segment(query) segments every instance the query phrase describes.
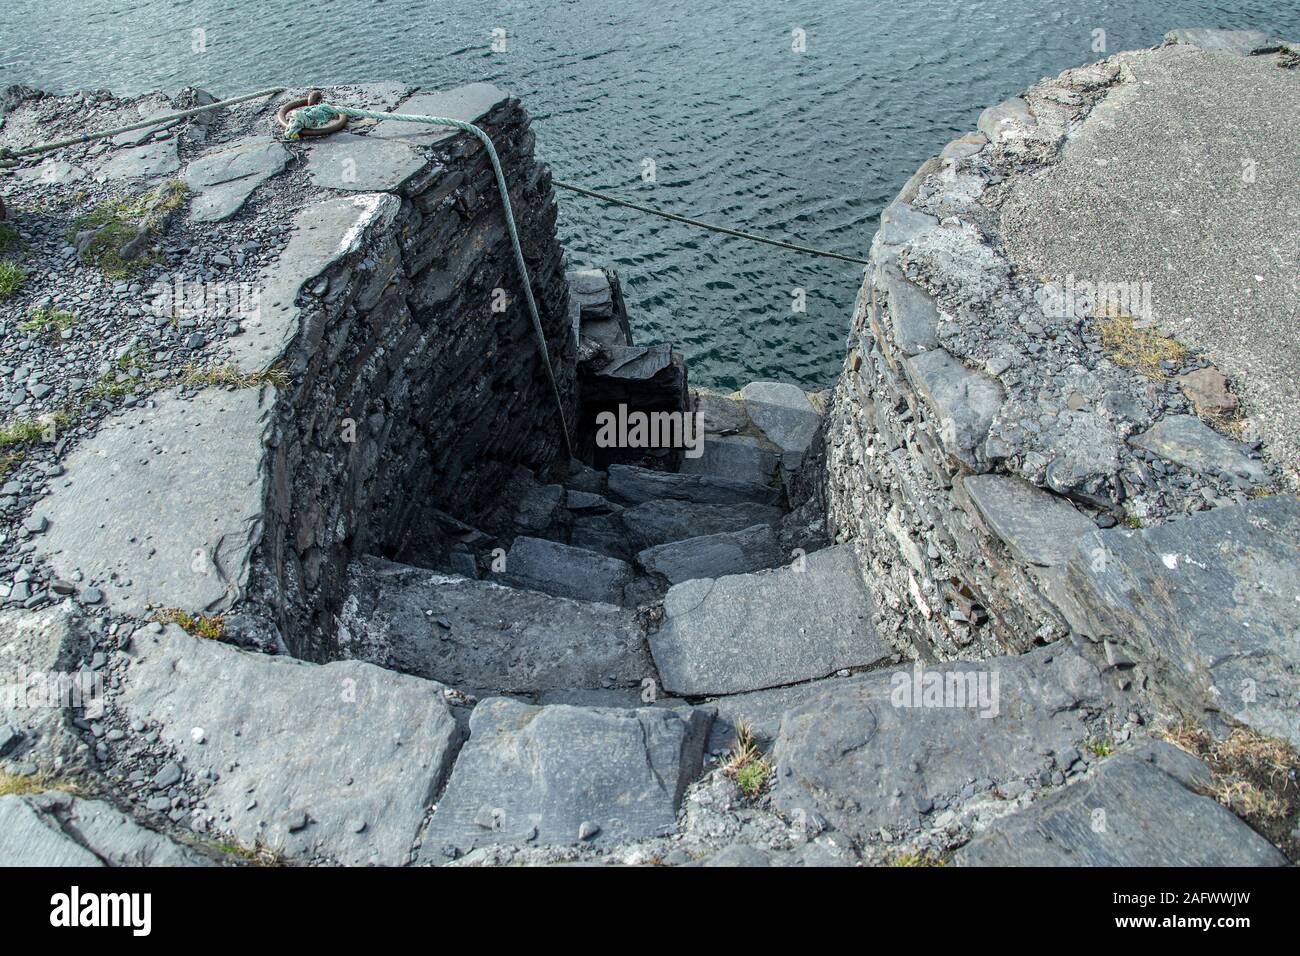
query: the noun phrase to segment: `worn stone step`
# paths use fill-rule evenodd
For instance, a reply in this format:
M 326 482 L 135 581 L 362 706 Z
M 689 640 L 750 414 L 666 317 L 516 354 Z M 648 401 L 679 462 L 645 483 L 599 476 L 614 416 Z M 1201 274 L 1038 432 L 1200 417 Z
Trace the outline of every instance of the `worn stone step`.
M 754 484 L 769 485 L 775 480 L 781 461 L 779 450 L 775 450 L 761 439 L 751 436 L 721 436 L 705 435 L 702 452 L 699 458 L 684 457 L 678 472 L 682 474 L 692 474 L 746 481 Z
M 494 582 L 449 576 L 369 557 L 352 563 L 337 636 L 341 655 L 445 683 L 475 693 L 535 693 L 552 690 L 634 688 L 654 673 L 642 627 L 637 623 L 634 611 L 551 596 L 537 591 L 507 587 Z
M 781 501 L 781 491 L 766 485 L 723 477 L 655 471 L 634 466 L 616 464 L 609 467 L 608 489 L 610 496 L 633 505 L 664 499 L 677 500 L 700 504 L 720 504 L 753 503 L 770 506 L 778 505 Z
M 211 866 L 213 862 L 193 850 L 142 826 L 116 808 L 102 801 L 85 799 L 59 791 L 46 791 L 24 796 L 12 795 L 0 797 L 0 867 Z
M 506 558 L 505 570 L 499 577 L 503 583 L 576 600 L 618 605 L 623 602 L 624 589 L 635 578 L 635 569 L 627 562 L 578 547 L 536 538 L 520 537 L 515 539 Z
M 750 572 L 777 566 L 789 557 L 781 551 L 774 527 L 760 523 L 741 530 L 693 537 L 652 547 L 638 552 L 637 561 L 647 572 L 663 576 L 671 585 L 689 580 Z
M 1286 857 L 1239 818 L 1205 793 L 1212 782 L 1212 775 L 1196 758 L 1163 742 L 1153 742 L 1138 752 L 1116 754 L 1083 779 L 994 824 L 955 854 L 954 863 L 964 866 L 1053 866 L 1152 867 L 1287 866 Z
M 784 813 L 820 813 L 834 828 L 855 839 L 865 839 L 885 828 L 907 827 L 918 815 L 960 800 L 969 782 L 983 778 L 998 786 L 1023 781 L 1058 767 L 1051 755 L 1072 751 L 1076 762 L 1083 744 L 1097 732 L 1085 718 L 1112 708 L 1115 691 L 1103 682 L 1097 668 L 1068 646 L 1053 645 L 1024 655 L 973 662 L 954 662 L 918 669 L 916 664 L 827 683 L 820 693 L 795 702 L 783 715 L 772 752 L 777 769 L 774 802 Z
M 650 638 L 651 650 L 667 691 L 686 695 L 727 694 L 822 678 L 840 669 L 868 666 L 890 656 L 891 649 L 875 632 L 870 619 L 871 602 L 850 545 L 841 545 L 813 553 L 787 567 L 761 572 L 687 581 L 673 586 L 664 598 L 665 620 Z
M 175 753 L 173 784 L 201 794 L 203 830 L 231 837 L 246 848 L 266 846 L 293 863 L 323 858 L 354 865 L 399 865 L 406 862 L 430 803 L 444 782 L 463 735 L 445 699 L 447 687 L 354 660 L 321 665 L 242 651 L 218 642 L 192 637 L 173 624 L 156 635 L 143 628 L 134 634 L 120 695 L 111 701 L 108 719 L 122 728 L 144 723 L 158 733 L 158 746 Z
M 470 718 L 470 735 L 423 839 L 418 861 L 440 863 L 477 847 L 503 843 L 577 844 L 581 842 L 610 843 L 665 834 L 674 829 L 684 789 L 699 773 L 712 712 L 704 708 L 653 708 L 617 709 L 556 705 L 537 707 L 501 697 L 481 701 Z
M 777 525 L 785 513 L 780 509 L 772 506 L 748 502 L 733 504 L 702 504 L 673 500 L 649 501 L 628 509 L 620 515 L 621 523 L 635 552 L 659 545 L 699 536 L 741 530 L 756 524 Z

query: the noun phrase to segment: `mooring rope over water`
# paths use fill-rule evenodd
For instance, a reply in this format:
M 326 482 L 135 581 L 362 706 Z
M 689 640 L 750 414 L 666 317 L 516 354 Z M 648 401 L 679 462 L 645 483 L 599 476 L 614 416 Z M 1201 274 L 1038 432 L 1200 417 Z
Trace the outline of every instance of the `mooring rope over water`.
M 808 255 L 866 265 L 870 263 L 865 259 L 774 239 L 667 212 L 651 207 L 621 199 L 614 196 L 554 179 L 554 184 L 558 187 L 609 203 L 728 236 L 765 244 Z

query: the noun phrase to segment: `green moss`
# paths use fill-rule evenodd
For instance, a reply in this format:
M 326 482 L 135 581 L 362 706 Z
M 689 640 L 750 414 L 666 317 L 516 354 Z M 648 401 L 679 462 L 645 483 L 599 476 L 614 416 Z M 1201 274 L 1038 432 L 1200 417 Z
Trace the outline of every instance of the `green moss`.
M 231 363 L 210 368 L 187 367 L 181 380 L 188 385 L 206 387 L 221 387 L 244 388 L 271 384 L 278 388 L 284 388 L 290 380 L 287 374 L 281 367 L 275 366 L 262 372 L 244 373 Z
M 22 241 L 16 229 L 12 224 L 5 222 L 0 222 L 0 254 L 6 254 L 20 251 L 22 247 Z
M 211 640 L 218 640 L 224 635 L 224 618 L 219 616 L 192 615 L 180 609 L 172 608 L 158 612 L 153 619 L 162 624 L 176 624 L 193 636 Z
M 144 251 L 130 258 L 122 257 L 123 248 L 142 234 L 158 234 L 164 227 L 169 213 L 179 207 L 187 189 L 180 180 L 172 180 L 155 190 L 130 200 L 114 200 L 105 202 L 74 222 L 67 232 L 68 241 L 73 242 L 79 233 L 94 230 L 94 235 L 82 251 L 82 257 L 99 268 L 109 278 L 126 278 L 139 273 L 157 260 L 156 251 Z

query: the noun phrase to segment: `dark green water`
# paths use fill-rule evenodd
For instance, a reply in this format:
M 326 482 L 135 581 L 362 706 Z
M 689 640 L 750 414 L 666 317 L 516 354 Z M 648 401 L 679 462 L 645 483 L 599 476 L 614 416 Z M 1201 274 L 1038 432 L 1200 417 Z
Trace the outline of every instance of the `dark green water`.
M 1291 0 L 1131 0 L 1122 3 L 1097 0 L 804 0 L 701 3 L 697 0 L 445 0 L 435 3 L 406 0 L 240 0 L 224 3 L 150 0 L 5 0 L 0 26 L 0 80 L 61 92 L 92 87 L 126 94 L 196 84 L 223 96 L 271 85 L 390 80 L 437 87 L 490 79 L 520 96 L 534 117 L 540 155 L 565 179 L 678 212 L 850 254 L 865 255 L 880 210 L 923 160 L 973 125 L 981 109 L 1065 68 L 1094 60 L 1094 30 L 1105 30 L 1106 52 L 1157 44 L 1168 29 L 1180 26 L 1245 27 L 1300 38 L 1300 5 Z M 861 269 L 703 233 L 561 193 L 563 238 L 576 266 L 615 263 L 623 277 L 639 341 L 670 339 L 686 351 L 694 383 L 731 387 L 764 377 L 824 386 L 835 376 Z M 806 312 L 791 311 L 794 288 L 806 289 Z M 806 52 L 792 52 L 793 29 L 806 31 Z M 494 29 L 505 30 L 506 52 L 491 50 Z M 643 160 L 655 162 L 656 183 L 643 182 Z M 206 51 L 193 51 L 194 29 L 205 30 Z

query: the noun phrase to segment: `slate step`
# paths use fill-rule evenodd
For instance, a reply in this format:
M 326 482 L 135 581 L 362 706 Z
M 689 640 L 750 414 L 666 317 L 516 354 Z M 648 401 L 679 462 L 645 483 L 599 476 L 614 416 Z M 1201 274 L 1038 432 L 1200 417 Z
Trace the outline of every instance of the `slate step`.
M 699 775 L 712 712 L 704 708 L 652 708 L 618 709 L 553 705 L 537 707 L 503 697 L 480 701 L 470 719 L 470 735 L 423 838 L 418 862 L 442 863 L 477 847 L 503 843 L 574 844 L 611 843 L 666 834 L 674 830 L 685 787 Z
M 463 734 L 445 698 L 445 686 L 356 661 L 338 661 L 323 665 L 242 651 L 217 641 L 194 638 L 172 624 L 159 634 L 136 630 L 129 653 L 133 661 L 123 678 L 121 694 L 110 702 L 110 718 L 124 725 L 139 720 L 157 730 L 160 748 L 172 751 L 186 778 L 203 781 L 204 821 L 207 830 L 248 847 L 263 845 L 279 851 L 288 862 L 304 862 L 322 857 L 350 865 L 401 865 L 407 861 L 430 802 L 445 780 Z
M 1059 866 L 1154 867 L 1287 866 L 1286 857 L 1238 817 L 1203 792 L 1212 784 L 1212 775 L 1196 758 L 1165 743 L 1155 741 L 1139 751 L 1111 756 L 1086 778 L 1037 801 L 1029 807 L 994 824 L 955 854 L 954 863 L 963 866 Z
M 667 691 L 684 695 L 729 694 L 825 677 L 840 669 L 867 666 L 887 658 L 893 651 L 875 632 L 870 619 L 871 602 L 850 544 L 844 544 L 809 554 L 801 561 L 775 570 L 688 581 L 673 586 L 664 598 L 664 622 L 650 638 L 651 650 Z
M 722 504 L 753 503 L 770 506 L 779 505 L 782 499 L 780 490 L 763 484 L 723 477 L 655 471 L 630 465 L 610 465 L 608 476 L 608 492 L 611 497 L 633 505 L 664 499 L 684 501 L 699 504 Z
M 350 565 L 337 642 L 341 655 L 440 682 L 474 693 L 535 693 L 557 690 L 636 688 L 653 670 L 643 632 L 632 610 L 559 598 L 533 590 L 518 589 L 491 582 L 450 576 L 368 557 Z
M 663 577 L 672 585 L 689 580 L 750 572 L 778 566 L 789 557 L 781 551 L 774 528 L 766 524 L 757 524 L 742 530 L 693 537 L 652 547 L 638 552 L 637 562 L 646 571 Z
M 703 504 L 674 500 L 657 500 L 626 509 L 619 518 L 635 553 L 654 546 L 698 536 L 742 530 L 757 524 L 777 525 L 785 514 L 780 508 L 749 502 L 730 504 Z
M 46 791 L 25 796 L 9 795 L 0 798 L 0 867 L 210 866 L 214 864 L 200 854 L 142 826 L 116 808 L 102 801 L 85 799 L 57 791 Z
M 706 435 L 703 442 L 703 452 L 698 458 L 684 457 L 679 469 L 679 474 L 691 474 L 732 479 L 763 485 L 771 485 L 776 478 L 780 465 L 780 452 L 758 438 L 744 435 L 728 436 Z
M 958 797 L 970 781 L 986 778 L 997 786 L 1025 780 L 1057 767 L 1051 755 L 1079 749 L 1095 734 L 1085 717 L 1114 708 L 1114 689 L 1103 682 L 1098 669 L 1070 647 L 1057 644 L 1023 655 L 972 662 L 953 662 L 920 669 L 912 665 L 826 682 L 815 695 L 791 695 L 771 751 L 777 770 L 773 802 L 783 813 L 819 813 L 835 828 L 854 840 L 877 836 L 881 828 L 904 827 L 924 807 Z M 734 712 L 767 711 L 759 697 L 753 709 L 737 698 L 727 702 Z
M 518 537 L 512 545 L 505 560 L 505 571 L 498 576 L 503 583 L 576 600 L 618 605 L 624 602 L 624 590 L 635 578 L 635 569 L 627 562 L 578 547 L 538 538 Z

